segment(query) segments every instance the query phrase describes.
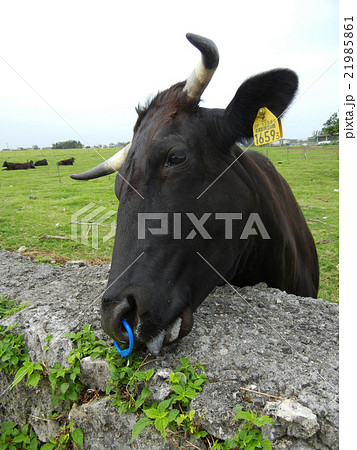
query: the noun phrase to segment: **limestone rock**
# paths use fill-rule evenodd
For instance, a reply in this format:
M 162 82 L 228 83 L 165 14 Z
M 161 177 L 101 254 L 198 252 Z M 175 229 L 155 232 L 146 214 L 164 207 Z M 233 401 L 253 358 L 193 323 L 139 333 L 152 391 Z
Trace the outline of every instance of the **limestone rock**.
M 168 380 L 172 370 L 166 369 L 158 369 L 148 383 L 148 389 L 152 392 L 151 399 L 158 403 L 164 400 L 170 396 L 171 390 Z
M 99 389 L 105 393 L 110 377 L 109 366 L 107 361 L 100 359 L 96 359 L 92 360 L 91 357 L 84 357 L 80 362 L 80 367 L 81 371 L 80 380 L 83 385 L 89 387 L 93 389 L 95 388 Z
M 148 427 L 137 437 L 131 443 L 132 430 L 139 417 L 138 415 L 131 413 L 123 414 L 119 415 L 115 407 L 111 406 L 111 401 L 107 396 L 77 407 L 73 407 L 69 415 L 69 420 L 73 420 L 76 426 L 80 427 L 84 434 L 84 448 L 87 450 L 127 450 L 131 449 L 142 450 L 152 449 L 169 450 L 174 450 L 178 448 L 168 439 L 164 440 L 160 432 L 152 427 Z M 185 448 L 195 448 L 189 445 L 190 438 L 179 437 L 175 437 L 175 442 Z M 207 448 L 195 440 L 196 448 L 204 450 Z
M 296 438 L 307 439 L 313 436 L 318 431 L 320 427 L 318 423 L 316 415 L 308 408 L 303 406 L 299 402 L 287 399 L 287 400 L 276 402 L 268 402 L 265 406 L 264 413 L 274 419 L 274 425 L 267 424 L 264 431 L 266 437 L 273 441 L 278 438 L 285 435 Z

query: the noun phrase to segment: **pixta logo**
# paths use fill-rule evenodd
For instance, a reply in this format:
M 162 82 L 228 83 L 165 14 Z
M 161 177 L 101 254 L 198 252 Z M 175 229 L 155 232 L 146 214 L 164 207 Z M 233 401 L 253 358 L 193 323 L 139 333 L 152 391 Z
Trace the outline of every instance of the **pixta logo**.
M 184 239 L 190 240 L 199 235 L 204 239 L 212 239 L 212 237 L 204 226 L 209 219 L 224 221 L 225 227 L 225 239 L 233 239 L 233 220 L 243 220 L 243 213 L 205 213 L 199 218 L 193 213 L 138 213 L 138 239 L 146 239 L 148 232 L 153 235 L 169 235 L 169 226 L 171 227 L 173 239 L 177 240 Z M 250 236 L 259 234 L 264 239 L 271 239 L 258 213 L 250 213 L 247 219 L 239 239 L 246 239 Z M 182 222 L 187 218 L 193 227 L 187 235 L 183 236 L 182 231 Z M 151 226 L 154 220 L 156 226 Z
M 92 202 L 75 212 L 71 217 L 71 235 L 73 240 L 78 241 L 87 246 L 91 245 L 92 248 L 98 249 L 100 240 L 104 243 L 115 236 L 116 224 L 116 220 L 111 220 L 113 216 L 116 216 L 117 211 L 111 210 L 107 210 L 107 208 L 99 206 Z

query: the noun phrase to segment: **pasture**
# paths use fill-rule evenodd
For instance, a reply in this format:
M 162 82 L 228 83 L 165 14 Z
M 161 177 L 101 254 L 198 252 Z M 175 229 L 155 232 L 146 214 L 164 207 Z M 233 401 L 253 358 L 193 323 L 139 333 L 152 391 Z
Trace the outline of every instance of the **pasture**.
M 0 170 L 0 246 L 5 249 L 16 251 L 22 246 L 27 247 L 23 254 L 45 261 L 47 257 L 61 263 L 67 260 L 81 259 L 91 263 L 110 262 L 118 203 L 114 193 L 114 175 L 84 182 L 71 180 L 68 175 L 86 170 L 103 161 L 100 155 L 106 158 L 115 153 L 116 149 L 99 149 L 100 156 L 94 149 L 9 151 L 1 152 L 0 162 L 23 162 L 46 158 L 49 165 L 26 170 L 12 171 Z M 288 182 L 305 216 L 317 246 L 320 264 L 320 284 L 319 297 L 331 301 L 338 301 L 338 208 L 339 202 L 338 183 L 338 146 L 302 148 L 303 147 L 260 148 L 256 150 L 268 155 L 275 166 Z M 56 162 L 70 157 L 75 157 L 74 166 L 60 166 L 61 184 L 59 181 Z

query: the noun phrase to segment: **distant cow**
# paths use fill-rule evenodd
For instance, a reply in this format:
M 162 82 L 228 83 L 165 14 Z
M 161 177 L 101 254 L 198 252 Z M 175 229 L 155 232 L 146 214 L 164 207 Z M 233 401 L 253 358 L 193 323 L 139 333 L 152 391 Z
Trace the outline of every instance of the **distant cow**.
M 4 161 L 3 166 L 4 167 L 8 170 L 23 170 L 31 168 L 35 169 L 35 167 L 33 161 L 31 160 L 30 162 L 22 163 L 9 163 L 6 161 Z
M 57 162 L 57 165 L 73 165 L 75 158 L 72 157 L 72 158 L 65 160 L 64 160 Z
M 35 162 L 35 166 L 44 166 L 48 165 L 48 163 L 46 159 L 41 159 L 43 160 L 39 160 Z

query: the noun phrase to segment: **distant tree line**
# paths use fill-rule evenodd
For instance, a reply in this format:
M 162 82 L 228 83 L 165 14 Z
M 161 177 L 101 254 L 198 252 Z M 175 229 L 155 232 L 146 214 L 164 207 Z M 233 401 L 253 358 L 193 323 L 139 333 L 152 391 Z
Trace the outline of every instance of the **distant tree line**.
M 313 136 L 316 137 L 322 135 L 332 136 L 340 134 L 339 133 L 339 119 L 337 114 L 336 112 L 331 115 L 331 116 L 323 125 L 322 129 L 317 131 L 313 131 Z
M 42 150 L 59 149 L 80 149 L 84 148 L 88 149 L 93 148 L 97 149 L 106 148 L 122 148 L 126 146 L 130 142 L 126 141 L 119 141 L 116 143 L 111 142 L 109 145 L 103 144 L 99 144 L 92 146 L 88 146 L 84 147 L 80 141 L 70 140 L 67 141 L 63 141 L 52 144 L 52 147 L 42 147 Z M 17 147 L 17 150 L 40 150 L 40 147 L 38 145 L 34 145 L 31 147 Z M 8 148 L 4 148 L 0 150 L 1 151 L 9 151 L 15 149 Z
M 125 142 L 120 141 L 116 143 L 109 143 L 109 145 L 101 144 L 94 145 L 93 148 L 119 148 L 125 147 L 128 143 L 129 145 L 129 141 Z M 93 147 L 88 147 L 85 148 L 92 148 Z
M 323 127 L 321 131 L 321 135 L 322 134 L 334 135 L 339 134 L 339 119 L 336 112 L 332 114 L 332 115 L 323 125 Z
M 55 143 L 57 144 L 52 144 L 52 149 L 77 149 L 77 148 L 81 149 L 83 148 L 83 144 L 79 141 L 71 140 L 67 140 L 69 141 L 63 141 Z

